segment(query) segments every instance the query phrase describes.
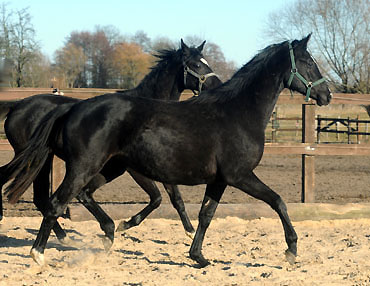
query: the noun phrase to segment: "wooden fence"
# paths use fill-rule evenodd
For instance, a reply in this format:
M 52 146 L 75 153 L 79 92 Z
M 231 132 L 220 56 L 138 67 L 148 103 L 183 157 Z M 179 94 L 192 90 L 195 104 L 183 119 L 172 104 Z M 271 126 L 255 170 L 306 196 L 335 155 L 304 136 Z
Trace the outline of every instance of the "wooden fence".
M 285 96 L 281 96 L 279 99 L 278 104 L 286 103 L 294 104 L 298 104 L 302 105 L 302 143 L 265 143 L 265 154 L 298 154 L 302 156 L 302 185 L 301 200 L 302 202 L 313 203 L 315 199 L 315 156 L 320 155 L 355 155 L 370 156 L 370 144 L 363 144 L 359 145 L 349 144 L 337 144 L 333 145 L 323 144 L 317 144 L 315 136 L 316 129 L 315 126 L 315 119 L 316 105 L 312 102 L 305 103 L 302 97 L 296 96 L 292 98 Z M 334 94 L 331 104 L 343 104 L 370 105 L 370 94 Z
M 306 103 L 301 95 L 290 96 L 288 92 L 284 92 L 279 96 L 278 104 L 297 104 L 302 106 L 302 143 L 265 143 L 265 154 L 274 154 L 278 155 L 291 154 L 297 154 L 302 156 L 302 192 L 301 201 L 307 203 L 311 203 L 315 201 L 315 175 L 315 156 L 322 155 L 353 155 L 370 156 L 370 144 L 338 144 L 332 145 L 316 143 L 316 136 L 315 119 L 316 105 L 311 101 Z M 370 105 L 370 94 L 337 94 L 333 96 L 332 104 L 341 104 Z M 19 99 L 35 94 L 44 93 L 50 93 L 52 89 L 5 89 L 0 95 L 0 100 Z M 100 94 L 114 92 L 114 90 L 94 89 L 72 89 L 70 90 L 63 90 L 65 96 L 70 96 L 83 99 Z M 11 146 L 4 140 L 0 140 L 0 150 L 12 150 Z M 192 96 L 192 92 L 187 92 L 182 95 L 182 100 Z M 58 177 L 56 181 L 61 180 Z M 59 166 L 63 165 L 59 163 Z
M 369 142 L 370 131 L 369 133 L 370 120 L 359 119 L 359 115 L 357 118 L 346 117 L 348 118 L 334 117 L 323 117 L 317 114 L 316 119 L 316 143 L 336 143 L 359 144 L 364 141 Z M 267 143 L 288 142 L 301 142 L 302 136 L 302 117 L 278 117 L 275 110 L 267 127 L 265 141 Z
M 322 142 L 321 133 L 333 133 L 336 135 L 336 139 L 337 143 L 340 140 L 339 135 L 341 134 L 345 135 L 347 143 L 348 144 L 354 143 L 359 144 L 360 142 L 360 136 L 365 136 L 366 139 L 370 134 L 368 131 L 370 122 L 370 120 L 361 120 L 357 117 L 356 119 L 349 118 L 336 118 L 328 117 L 322 118 L 321 116 L 317 116 L 317 143 L 329 143 L 327 142 Z M 351 137 L 355 137 L 356 141 L 352 143 Z M 365 128 L 360 128 L 362 126 Z

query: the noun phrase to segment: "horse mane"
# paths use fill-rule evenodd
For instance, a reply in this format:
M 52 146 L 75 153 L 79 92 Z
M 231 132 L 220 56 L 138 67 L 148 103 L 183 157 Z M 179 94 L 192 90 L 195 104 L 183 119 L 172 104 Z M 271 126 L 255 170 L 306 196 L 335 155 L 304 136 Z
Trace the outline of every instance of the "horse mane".
M 152 69 L 154 69 L 159 66 L 162 65 L 168 64 L 169 61 L 177 62 L 181 60 L 181 49 L 176 50 L 174 49 L 161 49 L 163 50 L 159 50 L 152 54 L 153 56 L 157 58 L 156 62 L 156 66 L 153 66 Z
M 201 96 L 192 98 L 188 100 L 194 103 L 223 103 L 228 101 L 232 99 L 237 96 L 240 92 L 242 90 L 248 89 L 257 83 L 256 77 L 260 76 L 262 71 L 266 69 L 267 64 L 270 63 L 271 59 L 274 57 L 283 49 L 288 45 L 288 41 L 285 41 L 278 44 L 273 44 L 263 49 L 241 68 L 227 81 L 219 87 L 211 90 L 202 92 Z M 246 94 L 247 97 L 250 94 Z
M 144 78 L 138 86 L 138 87 L 144 85 L 153 80 L 156 81 L 160 73 L 163 71 L 164 67 L 168 67 L 169 63 L 177 63 L 181 62 L 182 52 L 181 54 L 181 49 L 176 50 L 174 49 L 164 49 L 156 52 L 152 54 L 153 56 L 157 58 L 154 65 L 150 67 L 150 71 Z

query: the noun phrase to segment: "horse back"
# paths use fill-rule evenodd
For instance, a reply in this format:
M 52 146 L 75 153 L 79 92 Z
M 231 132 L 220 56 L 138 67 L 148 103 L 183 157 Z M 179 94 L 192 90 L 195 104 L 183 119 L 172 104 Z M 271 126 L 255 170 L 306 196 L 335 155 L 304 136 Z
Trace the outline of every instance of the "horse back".
M 16 106 L 14 106 L 8 114 L 4 126 L 5 131 L 8 139 L 15 151 L 22 150 L 26 145 L 30 137 L 36 129 L 44 116 L 58 106 L 63 104 L 76 102 L 80 101 L 75 98 L 60 96 L 49 94 L 38 94 L 40 95 L 31 96 L 17 102 Z

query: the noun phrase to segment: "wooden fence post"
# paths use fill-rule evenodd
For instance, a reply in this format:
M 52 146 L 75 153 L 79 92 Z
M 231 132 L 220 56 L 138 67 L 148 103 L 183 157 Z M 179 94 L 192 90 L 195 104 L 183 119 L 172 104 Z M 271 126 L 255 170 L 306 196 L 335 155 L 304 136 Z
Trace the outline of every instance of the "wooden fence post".
M 301 201 L 304 203 L 313 203 L 315 200 L 315 195 L 314 191 L 315 183 L 315 163 L 313 155 L 302 154 L 302 192 Z M 315 104 L 302 104 L 302 143 L 315 143 Z

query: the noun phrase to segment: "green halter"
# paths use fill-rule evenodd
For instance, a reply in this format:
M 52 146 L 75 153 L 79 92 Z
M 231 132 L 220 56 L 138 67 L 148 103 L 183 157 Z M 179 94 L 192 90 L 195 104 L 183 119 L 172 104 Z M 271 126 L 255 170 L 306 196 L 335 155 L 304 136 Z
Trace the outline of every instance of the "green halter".
M 292 67 L 290 76 L 287 85 L 288 83 L 288 88 L 289 88 L 294 77 L 295 76 L 305 85 L 307 89 L 306 94 L 305 100 L 306 102 L 309 100 L 310 94 L 312 87 L 316 86 L 326 81 L 326 79 L 324 78 L 322 78 L 314 82 L 313 83 L 308 81 L 298 72 L 296 67 L 295 60 L 294 56 L 293 49 L 290 43 L 289 44 L 289 49 Z

